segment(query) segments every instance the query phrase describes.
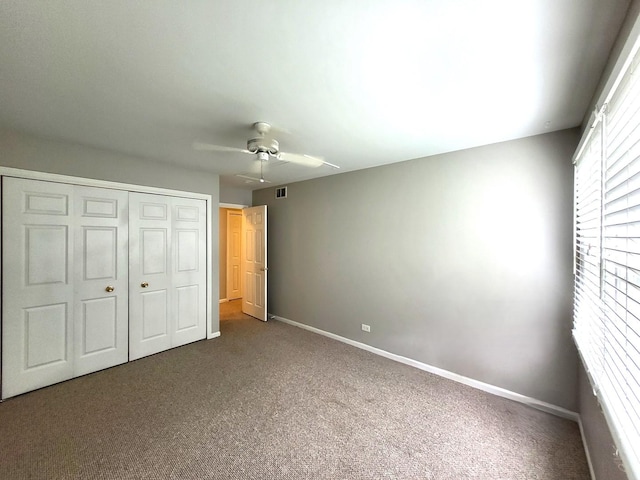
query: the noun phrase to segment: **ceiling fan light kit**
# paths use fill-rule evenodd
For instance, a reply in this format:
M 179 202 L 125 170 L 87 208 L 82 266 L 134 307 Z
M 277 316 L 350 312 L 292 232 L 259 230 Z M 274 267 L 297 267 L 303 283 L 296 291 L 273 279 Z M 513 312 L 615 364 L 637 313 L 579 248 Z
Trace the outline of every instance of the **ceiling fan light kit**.
M 252 153 L 258 153 L 263 152 L 267 153 L 272 156 L 277 156 L 279 152 L 279 142 L 274 139 L 263 137 L 257 137 L 247 141 L 247 150 Z
M 263 151 L 256 151 L 258 160 L 263 161 L 268 161 L 269 159 L 269 152 Z

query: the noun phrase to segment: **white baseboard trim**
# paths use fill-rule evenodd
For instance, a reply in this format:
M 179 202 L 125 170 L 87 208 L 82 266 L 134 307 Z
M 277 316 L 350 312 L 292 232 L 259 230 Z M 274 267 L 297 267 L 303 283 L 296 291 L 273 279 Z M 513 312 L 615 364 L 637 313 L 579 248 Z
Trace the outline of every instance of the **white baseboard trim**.
M 219 299 L 219 302 L 220 304 L 228 302 L 228 299 L 226 298 L 222 299 Z
M 591 480 L 596 480 L 596 477 L 591 458 L 582 422 L 580 416 L 577 421 L 579 428 L 580 433 L 586 458 L 588 464 L 590 475 Z
M 218 331 L 210 334 L 207 338 L 207 339 L 211 339 L 216 338 L 221 336 L 221 333 L 222 332 Z
M 579 422 L 579 414 L 570 410 L 533 398 L 529 397 L 489 384 L 467 377 L 399 355 L 359 342 L 304 324 L 282 317 L 272 314 L 268 314 L 268 319 L 273 319 L 322 335 L 381 356 L 466 385 L 505 398 L 521 403 L 557 416 Z

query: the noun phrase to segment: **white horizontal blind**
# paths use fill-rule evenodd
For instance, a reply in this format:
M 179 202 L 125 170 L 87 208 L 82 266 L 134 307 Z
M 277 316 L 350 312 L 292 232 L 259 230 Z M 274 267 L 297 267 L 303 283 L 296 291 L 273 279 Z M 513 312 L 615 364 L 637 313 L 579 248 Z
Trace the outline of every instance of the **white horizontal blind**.
M 600 379 L 609 409 L 621 425 L 625 425 L 623 432 L 638 454 L 640 446 L 640 82 L 636 71 L 639 57 L 634 61 L 608 105 L 606 116 L 604 192 L 603 272 L 605 316 L 605 365 L 604 376 Z
M 576 166 L 576 279 L 574 316 L 576 341 L 586 365 L 630 476 L 637 479 L 640 473 L 640 130 L 640 71 L 636 72 L 640 58 L 637 54 L 604 109 L 601 121 L 578 158 Z M 594 220 L 590 208 L 580 207 L 590 195 L 601 196 L 601 209 L 599 221 Z M 602 191 L 594 194 L 588 180 L 591 174 L 600 176 Z M 599 239 L 594 241 L 591 227 L 601 221 Z M 600 245 L 599 258 L 592 258 L 590 247 Z M 602 163 L 598 165 L 591 155 L 600 157 Z
M 593 128 L 591 135 L 576 165 L 575 174 L 575 204 L 576 214 L 575 237 L 576 242 L 575 265 L 574 318 L 579 319 L 575 327 L 575 333 L 583 347 L 582 354 L 589 363 L 592 374 L 597 374 L 603 370 L 604 342 L 604 325 L 600 299 L 601 291 L 601 261 L 602 177 L 602 148 L 601 125 L 599 121 Z

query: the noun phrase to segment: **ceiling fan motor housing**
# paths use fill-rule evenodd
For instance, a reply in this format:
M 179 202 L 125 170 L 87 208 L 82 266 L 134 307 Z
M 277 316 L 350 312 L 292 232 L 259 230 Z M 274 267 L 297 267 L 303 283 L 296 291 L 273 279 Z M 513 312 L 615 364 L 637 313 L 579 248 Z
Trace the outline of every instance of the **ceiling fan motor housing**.
M 277 140 L 268 138 L 261 137 L 257 137 L 247 141 L 247 150 L 252 153 L 260 152 L 264 152 L 270 155 L 274 156 L 278 155 L 279 151 L 279 144 Z

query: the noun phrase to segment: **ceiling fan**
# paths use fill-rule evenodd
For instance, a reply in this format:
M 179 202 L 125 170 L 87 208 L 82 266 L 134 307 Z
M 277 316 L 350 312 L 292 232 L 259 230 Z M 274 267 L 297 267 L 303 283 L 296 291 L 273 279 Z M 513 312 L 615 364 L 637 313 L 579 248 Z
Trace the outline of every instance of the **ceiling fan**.
M 260 181 L 265 182 L 262 173 L 262 164 L 272 158 L 309 167 L 318 167 L 325 165 L 335 168 L 340 168 L 339 166 L 325 161 L 323 158 L 304 154 L 290 153 L 281 151 L 277 140 L 268 134 L 272 131 L 271 124 L 264 122 L 257 122 L 252 125 L 257 135 L 247 141 L 247 149 L 210 144 L 201 142 L 193 142 L 193 149 L 201 151 L 216 151 L 223 152 L 244 153 L 254 155 L 261 163 Z

